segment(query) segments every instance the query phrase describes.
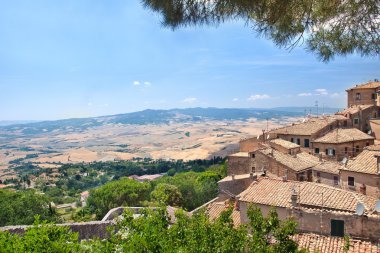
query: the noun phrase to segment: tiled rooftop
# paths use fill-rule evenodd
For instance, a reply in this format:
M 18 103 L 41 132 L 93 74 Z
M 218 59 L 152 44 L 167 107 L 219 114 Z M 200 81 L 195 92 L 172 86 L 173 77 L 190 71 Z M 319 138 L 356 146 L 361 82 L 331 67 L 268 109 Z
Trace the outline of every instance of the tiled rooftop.
M 366 208 L 366 212 L 372 214 L 374 206 L 376 200 L 370 197 L 353 192 L 344 190 L 321 184 L 310 182 L 288 181 L 283 181 L 278 179 L 266 178 L 261 178 L 254 182 L 244 191 L 240 195 L 240 200 L 246 202 L 278 207 L 291 208 L 291 194 L 294 189 L 299 195 L 298 201 L 301 208 L 316 209 L 322 209 L 322 192 L 323 194 L 323 209 L 325 210 L 343 212 L 355 213 L 356 209 L 358 203 L 363 203 Z
M 357 89 L 371 89 L 380 87 L 380 82 L 371 81 L 363 84 L 359 84 L 353 87 L 346 90 L 347 91 Z
M 300 234 L 296 234 L 293 238 L 299 245 L 299 248 L 307 249 L 311 253 L 372 253 L 379 253 L 380 249 L 377 245 L 367 241 L 363 241 L 350 238 L 349 241 L 349 247 L 348 251 L 344 251 L 345 242 L 344 238 L 338 237 L 327 236 L 319 235 L 311 233 L 304 233 Z
M 338 162 L 330 161 L 324 161 L 320 163 L 313 167 L 312 168 L 313 170 L 318 171 L 334 174 L 338 175 L 339 173 L 339 168 L 340 170 L 343 166 L 344 165 Z
M 281 152 L 274 149 L 269 148 L 263 150 L 257 151 L 262 153 L 264 153 L 263 154 L 272 158 L 278 162 L 288 167 L 293 170 L 297 171 L 301 171 L 312 167 L 320 163 L 318 158 L 305 152 L 301 152 L 295 155 L 285 154 Z M 273 155 L 272 157 L 272 153 L 273 151 Z
M 247 152 L 237 152 L 239 153 L 235 153 L 228 156 L 237 157 L 249 157 L 249 153 Z
M 274 139 L 269 142 L 283 147 L 289 149 L 298 148 L 301 146 L 299 145 L 294 143 L 278 138 L 276 139 Z
M 359 112 L 361 109 L 362 111 L 372 107 L 374 107 L 374 105 L 352 105 L 352 106 L 345 109 L 337 113 L 337 115 L 338 115 L 355 114 Z
M 378 145 L 372 145 L 374 146 L 369 146 L 365 148 L 364 149 L 359 155 L 354 158 L 349 160 L 346 167 L 341 168 L 345 170 L 369 174 L 378 175 L 377 170 L 377 158 L 374 156 L 380 156 L 380 146 Z
M 229 207 L 228 202 L 227 204 L 224 202 L 214 202 L 209 205 L 208 206 L 206 212 L 209 217 L 212 221 L 216 219 L 220 216 L 222 212 L 227 210 Z M 241 224 L 240 219 L 240 212 L 236 210 L 233 210 L 231 216 L 232 219 L 234 223 L 234 226 L 238 226 Z
M 305 136 L 314 134 L 316 133 L 330 124 L 337 120 L 337 115 L 334 115 L 334 117 L 328 116 L 321 117 L 315 118 L 311 118 L 304 120 L 304 122 L 299 123 L 295 123 L 291 125 L 280 128 L 270 131 L 270 133 L 282 134 L 297 135 Z
M 343 143 L 361 140 L 371 140 L 375 138 L 355 128 L 338 128 L 329 132 L 323 136 L 313 141 L 313 142 L 318 143 Z

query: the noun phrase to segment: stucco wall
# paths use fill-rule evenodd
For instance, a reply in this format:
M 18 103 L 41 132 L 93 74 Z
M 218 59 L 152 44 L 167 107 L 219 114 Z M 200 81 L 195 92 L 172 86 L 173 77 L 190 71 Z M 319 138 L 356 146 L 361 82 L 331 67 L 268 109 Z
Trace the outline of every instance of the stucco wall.
M 313 182 L 321 183 L 327 185 L 332 186 L 337 188 L 341 188 L 341 185 L 339 175 L 337 175 L 325 172 L 317 171 L 313 170 Z M 334 180 L 334 176 L 338 177 L 338 184 L 336 185 Z M 318 177 L 318 172 L 320 175 L 320 177 Z
M 259 145 L 260 140 L 257 139 L 257 137 L 255 137 L 251 138 L 242 140 L 239 142 L 240 148 L 240 152 L 251 152 L 256 151 Z

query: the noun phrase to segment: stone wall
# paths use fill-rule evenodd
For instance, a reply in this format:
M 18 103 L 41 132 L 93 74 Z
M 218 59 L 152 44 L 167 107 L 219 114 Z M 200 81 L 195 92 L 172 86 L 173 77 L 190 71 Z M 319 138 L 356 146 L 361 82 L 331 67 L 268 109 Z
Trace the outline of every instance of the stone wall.
M 234 156 L 232 155 L 228 157 L 227 166 L 227 171 L 228 175 L 233 175 L 231 174 L 237 175 L 248 174 L 255 170 L 255 158 L 254 158 L 247 156 Z
M 341 188 L 341 185 L 339 175 L 337 175 L 325 172 L 313 170 L 313 182 L 321 183 L 327 185 L 339 188 Z M 338 178 L 338 184 L 335 184 L 334 176 Z M 318 172 L 320 176 L 318 178 Z
M 369 140 L 365 140 L 355 141 L 344 143 L 333 144 L 323 143 L 312 143 L 312 148 L 313 148 L 312 152 L 313 154 L 317 154 L 315 151 L 316 148 L 319 148 L 319 154 L 322 154 L 325 159 L 335 160 L 340 161 L 345 157 L 353 157 L 357 155 L 362 151 L 364 147 L 375 144 L 373 139 Z M 335 150 L 335 156 L 330 156 L 326 153 L 326 149 L 330 148 Z M 359 148 L 359 152 L 355 152 L 357 147 Z M 346 150 L 347 147 L 347 152 Z
M 365 194 L 369 196 L 371 196 L 378 199 L 380 198 L 380 177 L 375 175 L 355 172 L 345 170 L 341 170 L 340 172 L 341 184 L 343 189 L 348 190 L 359 192 L 361 192 L 364 194 L 363 190 L 363 185 L 365 185 Z M 348 183 L 348 177 L 354 177 L 355 185 L 356 186 L 349 186 Z
M 278 177 L 282 177 L 287 176 L 287 179 L 295 181 L 298 180 L 297 173 L 293 170 L 289 168 L 278 162 L 269 155 L 266 155 L 259 151 L 257 152 L 256 153 L 256 159 L 255 157 L 257 171 L 262 171 L 263 168 L 268 172 Z
M 252 174 L 244 174 L 246 175 L 229 176 L 223 179 L 218 182 L 218 187 L 219 191 L 221 194 L 232 193 L 233 195 L 237 195 L 239 194 L 249 187 L 249 186 L 253 181 L 257 179 L 257 176 Z
M 275 207 L 281 221 L 292 216 L 294 217 L 298 224 L 297 230 L 301 232 L 307 232 L 320 233 L 326 235 L 331 235 L 331 220 L 344 220 L 344 225 L 345 233 L 353 237 L 367 238 L 373 241 L 378 241 L 380 237 L 380 226 L 378 225 L 380 221 L 380 217 L 375 217 L 359 216 L 354 214 L 344 213 L 330 212 L 326 210 L 322 212 L 313 210 L 302 209 L 300 210 L 288 208 Z M 239 202 L 241 223 L 245 225 L 248 221 L 247 212 L 250 203 L 244 202 Z M 274 207 L 258 204 L 257 205 L 261 210 L 264 216 L 268 215 L 269 210 Z M 322 222 L 320 221 L 322 216 Z
M 370 105 L 368 104 L 376 105 L 376 99 L 373 99 L 373 94 L 376 94 L 375 89 L 353 89 L 355 90 L 351 90 L 347 91 L 347 95 L 348 107 L 350 107 L 352 105 Z M 360 93 L 360 100 L 357 100 L 356 97 L 356 93 Z
M 240 141 L 239 144 L 240 148 L 240 152 L 252 152 L 258 149 L 260 140 L 256 137 L 252 137 L 252 138 L 245 139 Z
M 77 232 L 80 240 L 86 239 L 97 238 L 103 239 L 109 237 L 109 233 L 107 229 L 115 224 L 114 223 L 113 221 L 91 221 L 93 222 L 73 223 L 61 224 L 57 224 L 57 226 L 64 226 L 69 227 L 71 232 Z M 32 226 L 7 226 L 9 227 L 4 227 L 0 228 L 3 231 L 9 231 L 10 233 L 17 234 L 24 234 L 27 229 L 31 227 Z

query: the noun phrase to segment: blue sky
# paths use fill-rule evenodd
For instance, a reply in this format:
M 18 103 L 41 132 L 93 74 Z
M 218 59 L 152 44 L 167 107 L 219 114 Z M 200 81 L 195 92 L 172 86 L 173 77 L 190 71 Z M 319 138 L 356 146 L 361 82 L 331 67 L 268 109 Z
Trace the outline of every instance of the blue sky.
M 51 1 L 23 1 L 14 0 L 0 2 L 0 120 L 36 120 L 94 116 L 130 112 L 148 108 L 159 109 L 194 107 L 267 107 L 290 106 L 313 106 L 316 100 L 322 105 L 333 107 L 345 107 L 345 88 L 380 77 L 380 58 L 362 58 L 356 55 L 338 58 L 327 64 L 318 61 L 315 56 L 304 51 L 302 47 L 289 52 L 275 47 L 270 41 L 259 37 L 241 22 L 233 22 L 214 27 L 201 27 L 185 28 L 174 31 L 162 27 L 157 14 L 143 8 L 138 0 L 118 1 L 83 0 Z

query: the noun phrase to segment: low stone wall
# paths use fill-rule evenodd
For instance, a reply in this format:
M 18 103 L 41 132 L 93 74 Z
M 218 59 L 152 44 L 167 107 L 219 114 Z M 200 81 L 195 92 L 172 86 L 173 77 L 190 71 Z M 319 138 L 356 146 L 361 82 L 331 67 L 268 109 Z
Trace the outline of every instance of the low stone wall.
M 109 237 L 108 228 L 116 224 L 112 221 L 91 221 L 93 222 L 71 223 L 61 224 L 57 224 L 57 226 L 64 226 L 69 227 L 71 232 L 77 232 L 80 240 L 96 238 L 104 239 Z M 24 234 L 27 229 L 32 226 L 23 226 L 9 226 L 0 228 L 1 231 L 8 231 L 13 234 L 18 234 L 20 235 Z

